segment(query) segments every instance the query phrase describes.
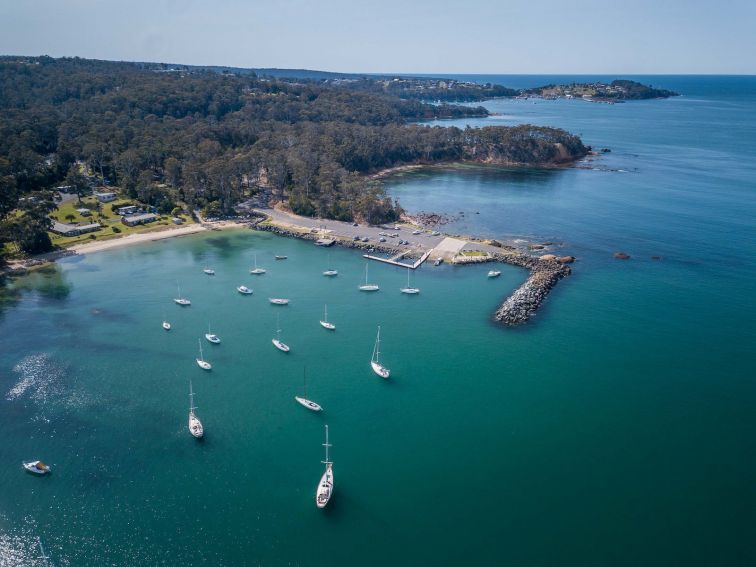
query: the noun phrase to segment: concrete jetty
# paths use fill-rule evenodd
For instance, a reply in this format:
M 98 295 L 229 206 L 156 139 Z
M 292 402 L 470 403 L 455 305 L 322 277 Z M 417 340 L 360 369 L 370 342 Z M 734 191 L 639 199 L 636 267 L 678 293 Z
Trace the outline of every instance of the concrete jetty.
M 408 264 L 397 261 L 409 255 L 410 251 L 403 251 L 390 258 L 384 258 L 368 254 L 364 254 L 363 257 L 372 260 L 385 263 L 403 268 L 416 269 L 425 262 L 433 251 L 433 249 L 424 252 L 417 261 L 412 264 Z

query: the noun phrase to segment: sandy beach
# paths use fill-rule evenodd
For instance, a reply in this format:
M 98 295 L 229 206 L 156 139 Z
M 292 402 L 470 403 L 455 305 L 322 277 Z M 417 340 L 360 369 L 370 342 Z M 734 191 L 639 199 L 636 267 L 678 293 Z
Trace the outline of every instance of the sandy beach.
M 65 256 L 87 254 L 171 238 L 189 235 L 210 230 L 220 230 L 245 227 L 245 224 L 231 221 L 216 222 L 177 227 L 158 231 L 132 234 L 118 238 L 108 240 L 87 242 L 75 245 L 68 248 L 38 255 L 24 260 L 13 260 L 8 263 L 9 271 L 23 270 L 34 266 L 38 266 Z

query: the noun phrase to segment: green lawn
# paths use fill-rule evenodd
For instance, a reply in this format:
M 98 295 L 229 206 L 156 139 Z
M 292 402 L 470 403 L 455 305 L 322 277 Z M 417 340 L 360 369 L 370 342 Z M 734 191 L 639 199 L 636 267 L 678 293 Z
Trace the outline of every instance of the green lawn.
M 91 216 L 83 217 L 75 210 L 79 208 L 86 208 L 85 204 L 94 205 L 98 202 L 94 197 L 83 197 L 81 204 L 75 199 L 61 205 L 50 217 L 63 223 L 77 223 L 86 224 L 94 222 L 100 223 L 104 227 L 97 231 L 77 236 L 66 237 L 50 232 L 50 238 L 55 246 L 66 247 L 76 244 L 93 240 L 107 240 L 135 233 L 159 231 L 173 225 L 170 215 L 162 215 L 158 221 L 144 225 L 129 227 L 121 223 L 121 217 L 112 211 L 111 205 L 116 207 L 131 204 L 131 201 L 121 200 L 101 204 L 100 212 L 93 210 Z M 181 215 L 185 225 L 193 224 L 194 220 L 188 215 Z M 73 215 L 73 219 L 65 217 Z M 114 232 L 114 228 L 121 232 Z

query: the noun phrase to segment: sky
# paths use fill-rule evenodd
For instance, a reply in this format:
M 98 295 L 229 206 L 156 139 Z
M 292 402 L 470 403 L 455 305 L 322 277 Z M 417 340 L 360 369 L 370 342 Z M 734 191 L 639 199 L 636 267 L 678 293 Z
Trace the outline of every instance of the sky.
M 756 0 L 636 0 L 632 2 L 611 0 L 376 0 L 0 0 L 0 54 L 74 56 L 100 59 L 246 67 L 302 68 L 344 72 L 387 73 L 583 74 L 756 74 Z

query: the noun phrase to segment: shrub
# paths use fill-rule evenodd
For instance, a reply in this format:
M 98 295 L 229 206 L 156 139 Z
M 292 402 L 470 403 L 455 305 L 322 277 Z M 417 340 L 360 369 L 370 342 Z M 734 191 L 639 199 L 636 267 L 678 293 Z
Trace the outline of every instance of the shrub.
M 121 233 L 121 229 L 117 226 L 113 226 L 112 229 L 113 232 L 116 233 Z

